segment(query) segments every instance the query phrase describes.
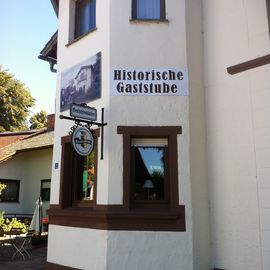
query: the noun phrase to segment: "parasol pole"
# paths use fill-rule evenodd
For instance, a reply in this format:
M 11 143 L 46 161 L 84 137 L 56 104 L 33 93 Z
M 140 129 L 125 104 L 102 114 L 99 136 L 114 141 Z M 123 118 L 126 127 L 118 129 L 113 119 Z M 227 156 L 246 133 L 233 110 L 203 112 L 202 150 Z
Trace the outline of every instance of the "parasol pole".
M 42 212 L 41 201 L 41 197 L 39 197 L 38 201 L 39 215 L 39 235 L 41 235 L 42 229 L 42 214 L 41 210 Z

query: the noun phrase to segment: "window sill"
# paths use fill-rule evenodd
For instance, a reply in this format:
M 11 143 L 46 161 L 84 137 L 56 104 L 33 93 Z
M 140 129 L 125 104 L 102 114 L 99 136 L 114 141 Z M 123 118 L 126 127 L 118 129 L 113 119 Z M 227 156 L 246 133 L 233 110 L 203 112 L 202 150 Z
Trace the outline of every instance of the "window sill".
M 136 18 L 128 20 L 131 22 L 129 23 L 145 23 L 143 22 L 150 23 L 169 23 L 169 20 L 167 19 L 137 19 Z
M 94 206 L 93 208 L 67 208 L 61 209 L 60 205 L 51 205 L 49 210 L 47 211 L 49 216 L 50 224 L 73 227 L 98 229 L 105 230 L 114 230 L 135 231 L 139 230 L 144 231 L 186 231 L 185 216 L 185 205 L 180 205 L 173 210 L 151 209 L 137 209 L 127 210 L 121 205 Z
M 97 29 L 97 27 L 94 28 L 90 30 L 84 34 L 76 38 L 64 46 L 68 47 L 73 44 L 80 40 L 91 33 L 96 31 Z

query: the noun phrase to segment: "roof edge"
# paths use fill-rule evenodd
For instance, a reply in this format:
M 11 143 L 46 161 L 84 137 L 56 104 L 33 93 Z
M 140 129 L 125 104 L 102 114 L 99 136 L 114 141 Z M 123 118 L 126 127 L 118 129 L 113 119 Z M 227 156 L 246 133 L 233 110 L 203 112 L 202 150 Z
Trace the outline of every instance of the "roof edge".
M 51 0 L 52 5 L 57 16 L 58 17 L 59 2 L 59 0 Z
M 13 151 L 13 152 L 6 155 L 1 158 L 0 159 L 0 163 L 2 163 L 6 161 L 16 154 L 16 151 Z

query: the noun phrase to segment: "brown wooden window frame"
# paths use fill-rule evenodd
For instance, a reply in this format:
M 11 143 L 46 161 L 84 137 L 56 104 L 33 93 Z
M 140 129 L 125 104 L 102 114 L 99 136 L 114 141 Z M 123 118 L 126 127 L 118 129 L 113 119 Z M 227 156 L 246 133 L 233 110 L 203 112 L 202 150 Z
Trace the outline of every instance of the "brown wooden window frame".
M 72 146 L 71 141 L 71 136 L 65 136 L 61 138 L 62 154 L 60 184 L 60 202 L 61 208 L 92 207 L 96 204 L 97 181 L 98 161 L 98 139 L 95 139 L 95 144 L 94 148 L 95 154 L 95 164 L 94 185 L 93 187 L 94 191 L 93 196 L 93 200 L 76 200 L 76 182 L 75 178 L 78 171 L 78 162 L 80 162 L 81 157 L 76 153 Z M 99 128 L 95 132 L 95 136 L 98 138 L 100 134 Z
M 133 231 L 186 231 L 185 205 L 179 205 L 178 186 L 177 134 L 181 134 L 181 127 L 177 126 L 161 127 L 134 127 L 118 126 L 117 129 L 118 134 L 122 134 L 123 140 L 123 203 L 115 205 L 110 204 L 100 205 L 95 202 L 89 207 L 72 206 L 70 199 L 72 193 L 70 181 L 65 179 L 68 175 L 68 171 L 65 168 L 73 165 L 70 159 L 67 158 L 64 165 L 63 160 L 65 155 L 70 155 L 71 148 L 67 146 L 66 151 L 62 150 L 62 159 L 60 185 L 60 196 L 59 205 L 50 205 L 48 212 L 50 223 L 55 225 L 108 230 Z M 169 199 L 165 206 L 153 207 L 146 205 L 146 207 L 137 207 L 130 204 L 130 146 L 131 138 L 135 136 L 142 137 L 157 138 L 164 137 L 168 138 L 169 149 L 170 153 L 168 157 L 170 165 L 169 172 L 170 176 L 169 195 Z M 65 149 L 65 143 L 71 140 L 67 136 L 62 138 L 63 149 Z
M 132 15 L 132 20 L 150 21 L 165 20 L 166 20 L 166 5 L 165 0 L 160 0 L 160 18 L 156 19 L 157 18 L 138 18 L 137 13 L 137 0 L 132 0 L 132 12 L 131 17 Z
M 168 206 L 169 202 L 169 188 L 170 184 L 169 169 L 169 151 L 168 147 L 164 147 L 164 185 L 163 189 L 164 195 L 164 199 L 160 200 L 135 199 L 134 197 L 135 191 L 136 176 L 135 169 L 135 155 L 136 148 L 139 146 L 134 146 L 132 142 L 134 138 L 135 139 L 168 139 L 165 137 L 157 137 L 155 138 L 147 136 L 143 138 L 139 137 L 132 137 L 131 140 L 131 150 L 130 154 L 131 154 L 130 160 L 131 164 L 130 166 L 130 170 L 131 176 L 130 174 L 131 184 L 130 190 L 131 204 L 131 208 L 165 208 Z M 154 141 L 151 146 L 152 147 L 156 147 Z M 145 147 L 149 147 L 147 146 L 145 145 Z
M 177 138 L 177 134 L 181 134 L 182 130 L 181 127 L 175 126 L 165 126 L 161 127 L 157 126 L 153 127 L 129 126 L 118 126 L 118 134 L 123 134 L 123 201 L 124 205 L 129 209 L 140 208 L 149 209 L 153 208 L 153 204 L 149 203 L 137 203 L 132 200 L 132 187 L 133 179 L 132 181 L 131 150 L 131 146 L 132 138 L 164 138 L 168 139 L 168 178 L 167 185 L 168 194 L 166 202 L 158 203 L 154 203 L 154 208 L 164 209 L 171 210 L 175 209 L 179 206 L 178 183 L 178 169 Z

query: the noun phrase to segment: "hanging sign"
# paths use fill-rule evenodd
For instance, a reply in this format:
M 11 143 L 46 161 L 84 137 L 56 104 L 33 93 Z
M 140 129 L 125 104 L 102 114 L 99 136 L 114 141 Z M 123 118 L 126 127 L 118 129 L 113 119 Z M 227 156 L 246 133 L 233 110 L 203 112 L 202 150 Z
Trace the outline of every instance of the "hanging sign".
M 72 144 L 74 149 L 79 155 L 83 156 L 87 156 L 93 151 L 94 145 L 94 138 L 92 133 L 90 129 L 84 126 L 79 126 L 73 131 L 72 136 Z
M 72 103 L 70 106 L 70 116 L 77 118 L 79 118 L 92 121 L 96 121 L 97 119 L 97 110 L 94 108 L 90 107 L 86 105 Z
M 111 95 L 117 96 L 121 95 L 126 96 L 138 96 L 142 95 L 147 96 L 188 96 L 188 68 L 155 68 L 149 69 L 133 68 L 116 68 L 111 70 Z
M 60 114 L 58 118 L 63 119 L 74 121 L 75 125 L 71 129 L 70 133 L 73 147 L 78 154 L 83 156 L 87 156 L 93 151 L 94 145 L 94 137 L 93 132 L 94 132 L 91 128 L 92 125 L 95 125 L 101 128 L 101 152 L 100 157 L 103 161 L 103 152 L 104 130 L 104 126 L 108 125 L 104 121 L 104 108 L 101 109 L 101 122 L 97 122 L 92 119 L 97 119 L 96 113 L 96 109 L 88 106 L 84 104 L 76 105 L 71 108 L 73 108 L 73 112 L 70 111 L 70 115 L 74 117 L 65 116 Z M 91 110 L 87 112 L 85 117 L 85 111 L 81 111 L 82 106 L 85 110 L 86 107 Z M 86 125 L 82 127 L 82 123 L 86 123 Z

